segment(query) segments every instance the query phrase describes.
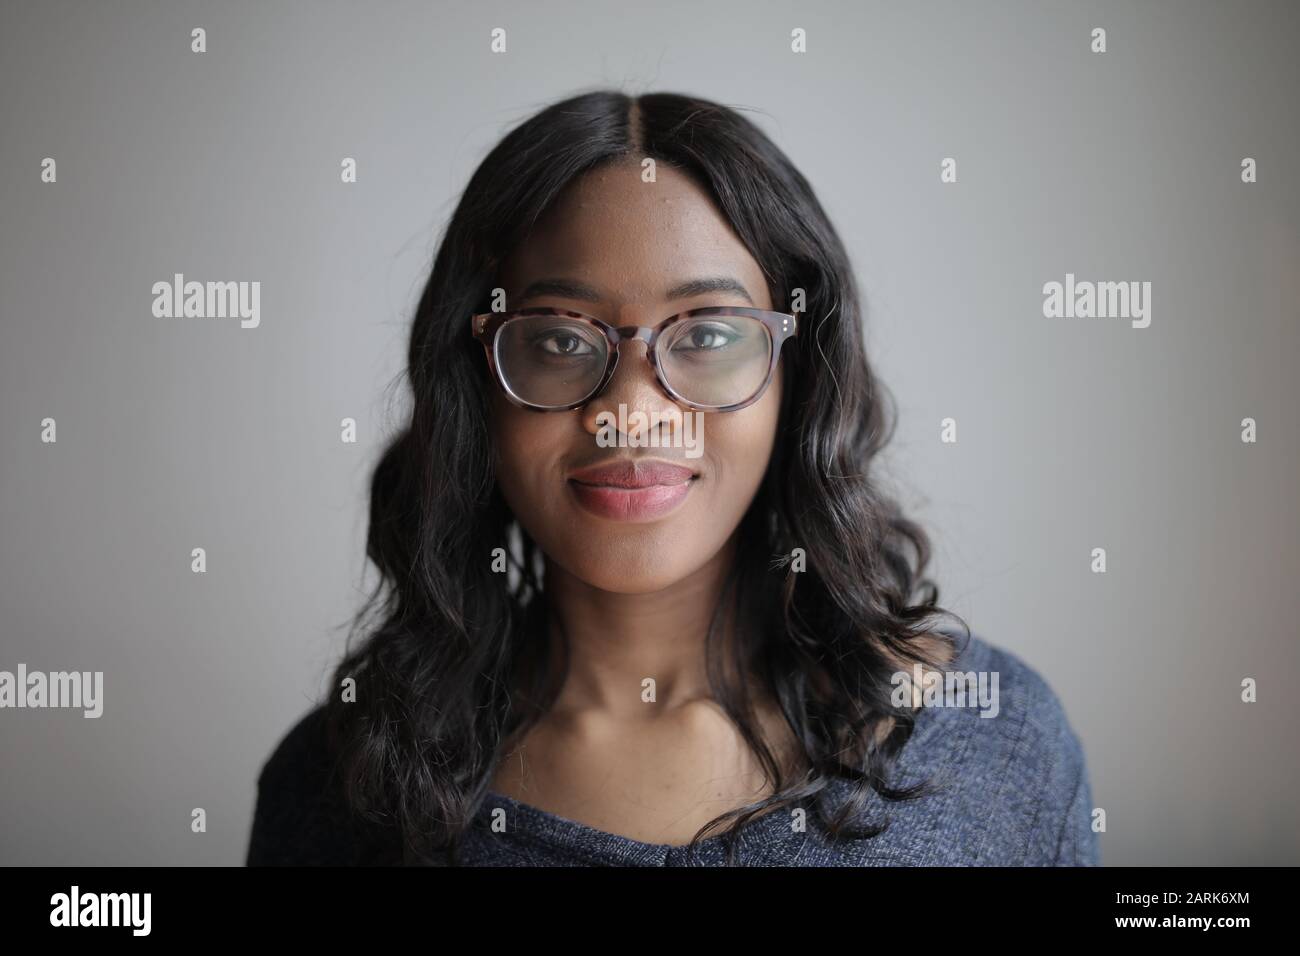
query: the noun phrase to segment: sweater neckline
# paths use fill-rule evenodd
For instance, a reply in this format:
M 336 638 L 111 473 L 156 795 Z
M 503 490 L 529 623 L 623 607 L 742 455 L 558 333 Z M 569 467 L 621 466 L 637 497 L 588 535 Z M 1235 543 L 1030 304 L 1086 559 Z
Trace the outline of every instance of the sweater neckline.
M 484 827 L 489 827 L 494 809 L 506 810 L 507 832 L 546 843 L 600 864 L 661 865 L 671 857 L 685 857 L 690 844 L 669 844 L 641 841 L 556 814 L 494 790 L 488 790 L 477 814 Z M 764 847 L 787 838 L 802 839 L 805 834 L 789 830 L 789 807 L 770 810 L 749 822 L 737 837 L 741 854 L 755 847 Z M 733 832 L 728 831 L 698 841 L 693 852 L 700 858 L 721 859 L 725 854 L 725 842 Z M 924 720 L 918 727 L 908 746 L 926 741 L 937 731 L 937 720 Z M 830 781 L 829 786 L 833 799 L 838 799 L 853 784 L 844 778 Z M 875 810 L 881 806 L 879 795 L 872 791 L 867 798 L 869 807 Z M 809 810 L 809 800 L 795 804 Z
M 500 808 L 507 812 L 507 832 L 523 834 L 599 862 L 660 865 L 671 855 L 685 855 L 689 844 L 651 843 L 601 829 L 543 809 L 494 790 L 488 790 L 476 814 L 488 825 L 494 810 Z M 916 726 L 895 767 L 896 772 L 905 772 L 914 759 L 920 756 L 952 718 L 949 710 L 922 708 Z M 759 845 L 787 829 L 789 808 L 778 808 L 753 819 L 738 836 L 742 848 L 752 842 Z M 989 650 L 980 640 L 974 640 L 949 667 L 968 667 L 982 663 Z M 703 856 L 716 856 L 725 852 L 725 842 L 733 833 L 729 831 L 703 839 L 695 844 L 695 854 Z M 829 785 L 836 793 L 850 785 L 848 781 L 836 780 Z M 868 795 L 869 806 L 880 807 L 880 798 L 873 792 Z M 798 804 L 807 808 L 807 800 Z
M 646 863 L 659 864 L 670 855 L 684 855 L 688 850 L 688 844 L 668 844 L 643 841 L 609 831 L 548 811 L 493 790 L 488 790 L 478 813 L 488 821 L 494 809 L 506 809 L 509 829 L 599 860 L 638 864 Z M 737 838 L 743 843 L 752 840 L 758 840 L 788 825 L 788 810 L 779 807 L 751 820 Z M 695 854 L 711 856 L 725 852 L 725 842 L 731 831 L 704 838 L 695 844 Z

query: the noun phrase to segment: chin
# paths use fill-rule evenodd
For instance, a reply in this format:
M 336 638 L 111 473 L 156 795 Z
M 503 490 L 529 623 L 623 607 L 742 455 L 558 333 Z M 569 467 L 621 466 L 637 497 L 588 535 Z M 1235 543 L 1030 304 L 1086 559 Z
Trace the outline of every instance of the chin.
M 653 549 L 643 549 L 631 559 L 619 558 L 611 554 L 607 558 L 589 551 L 568 567 L 570 573 L 591 587 L 607 592 L 623 594 L 647 594 L 663 590 L 678 582 L 689 573 L 680 551 L 666 554 Z

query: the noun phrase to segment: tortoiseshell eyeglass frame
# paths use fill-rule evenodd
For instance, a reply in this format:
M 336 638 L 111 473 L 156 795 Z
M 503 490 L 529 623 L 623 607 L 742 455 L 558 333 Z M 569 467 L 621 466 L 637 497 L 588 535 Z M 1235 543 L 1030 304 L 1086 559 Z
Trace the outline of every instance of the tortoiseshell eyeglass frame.
M 512 311 L 475 314 L 471 316 L 471 333 L 484 347 L 492 376 L 511 402 L 523 408 L 538 411 L 568 411 L 582 407 L 603 391 L 614 374 L 622 341 L 641 338 L 647 345 L 646 359 L 653 369 L 660 388 L 674 401 L 694 410 L 710 412 L 726 412 L 740 410 L 758 401 L 766 391 L 773 378 L 785 340 L 797 334 L 799 313 L 782 313 L 749 307 L 729 306 L 714 306 L 698 308 L 674 314 L 654 326 L 614 326 L 589 314 L 553 307 L 531 307 Z M 722 406 L 697 404 L 678 394 L 667 381 L 658 362 L 656 345 L 662 333 L 680 321 L 710 315 L 740 315 L 757 319 L 762 322 L 769 336 L 771 346 L 769 367 L 763 383 L 753 395 L 741 402 Z M 576 319 L 589 323 L 603 334 L 609 346 L 605 369 L 597 385 L 582 399 L 565 405 L 547 406 L 526 402 L 513 392 L 501 371 L 495 354 L 501 328 L 513 319 L 547 315 Z

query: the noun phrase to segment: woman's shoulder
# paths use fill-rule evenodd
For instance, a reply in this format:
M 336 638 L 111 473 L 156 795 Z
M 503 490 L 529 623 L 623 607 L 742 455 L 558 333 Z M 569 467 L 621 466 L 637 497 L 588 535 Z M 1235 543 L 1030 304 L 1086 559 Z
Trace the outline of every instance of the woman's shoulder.
M 972 633 L 968 636 L 957 636 L 958 655 L 940 671 L 944 678 L 942 692 L 935 680 L 930 704 L 951 713 L 959 713 L 965 721 L 995 721 L 1023 744 L 1022 751 L 1036 750 L 1053 742 L 1077 742 L 1061 699 L 1043 674 L 1019 655 L 990 641 L 978 634 Z
M 1005 840 L 1021 842 L 1025 864 L 1097 864 L 1098 856 L 1096 836 L 1091 829 L 1091 795 L 1085 751 L 1060 698 L 1046 677 L 1019 655 L 974 633 L 957 636 L 959 655 L 943 669 L 943 689 L 934 686 L 918 717 L 913 767 L 943 771 L 953 778 L 960 802 L 979 820 L 978 828 L 989 834 L 999 827 Z
M 259 774 L 259 784 L 265 781 L 275 782 L 300 776 L 306 771 L 319 771 L 328 763 L 328 751 L 326 733 L 326 710 L 323 705 L 315 707 L 299 718 L 281 738 L 263 765 Z
M 326 709 L 322 704 L 304 715 L 284 734 L 262 766 L 257 779 L 257 799 L 246 862 L 251 865 L 355 865 L 390 861 L 396 850 L 392 832 L 361 821 L 346 805 L 336 758 L 328 743 Z

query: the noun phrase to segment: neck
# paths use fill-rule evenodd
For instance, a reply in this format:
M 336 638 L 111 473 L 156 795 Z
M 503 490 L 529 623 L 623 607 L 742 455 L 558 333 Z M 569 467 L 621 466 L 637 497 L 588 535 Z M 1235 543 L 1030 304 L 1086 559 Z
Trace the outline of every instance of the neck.
M 650 593 L 619 593 L 593 588 L 546 559 L 545 584 L 548 601 L 557 619 L 551 623 L 551 645 L 559 652 L 557 624 L 562 627 L 568 650 L 568 674 L 555 706 L 556 711 L 599 711 L 615 717 L 644 715 L 645 680 L 653 678 L 655 701 L 666 710 L 711 696 L 706 672 L 706 638 L 737 552 L 735 535 L 702 568 L 666 588 Z M 719 618 L 719 627 L 729 628 L 733 618 L 727 607 Z

